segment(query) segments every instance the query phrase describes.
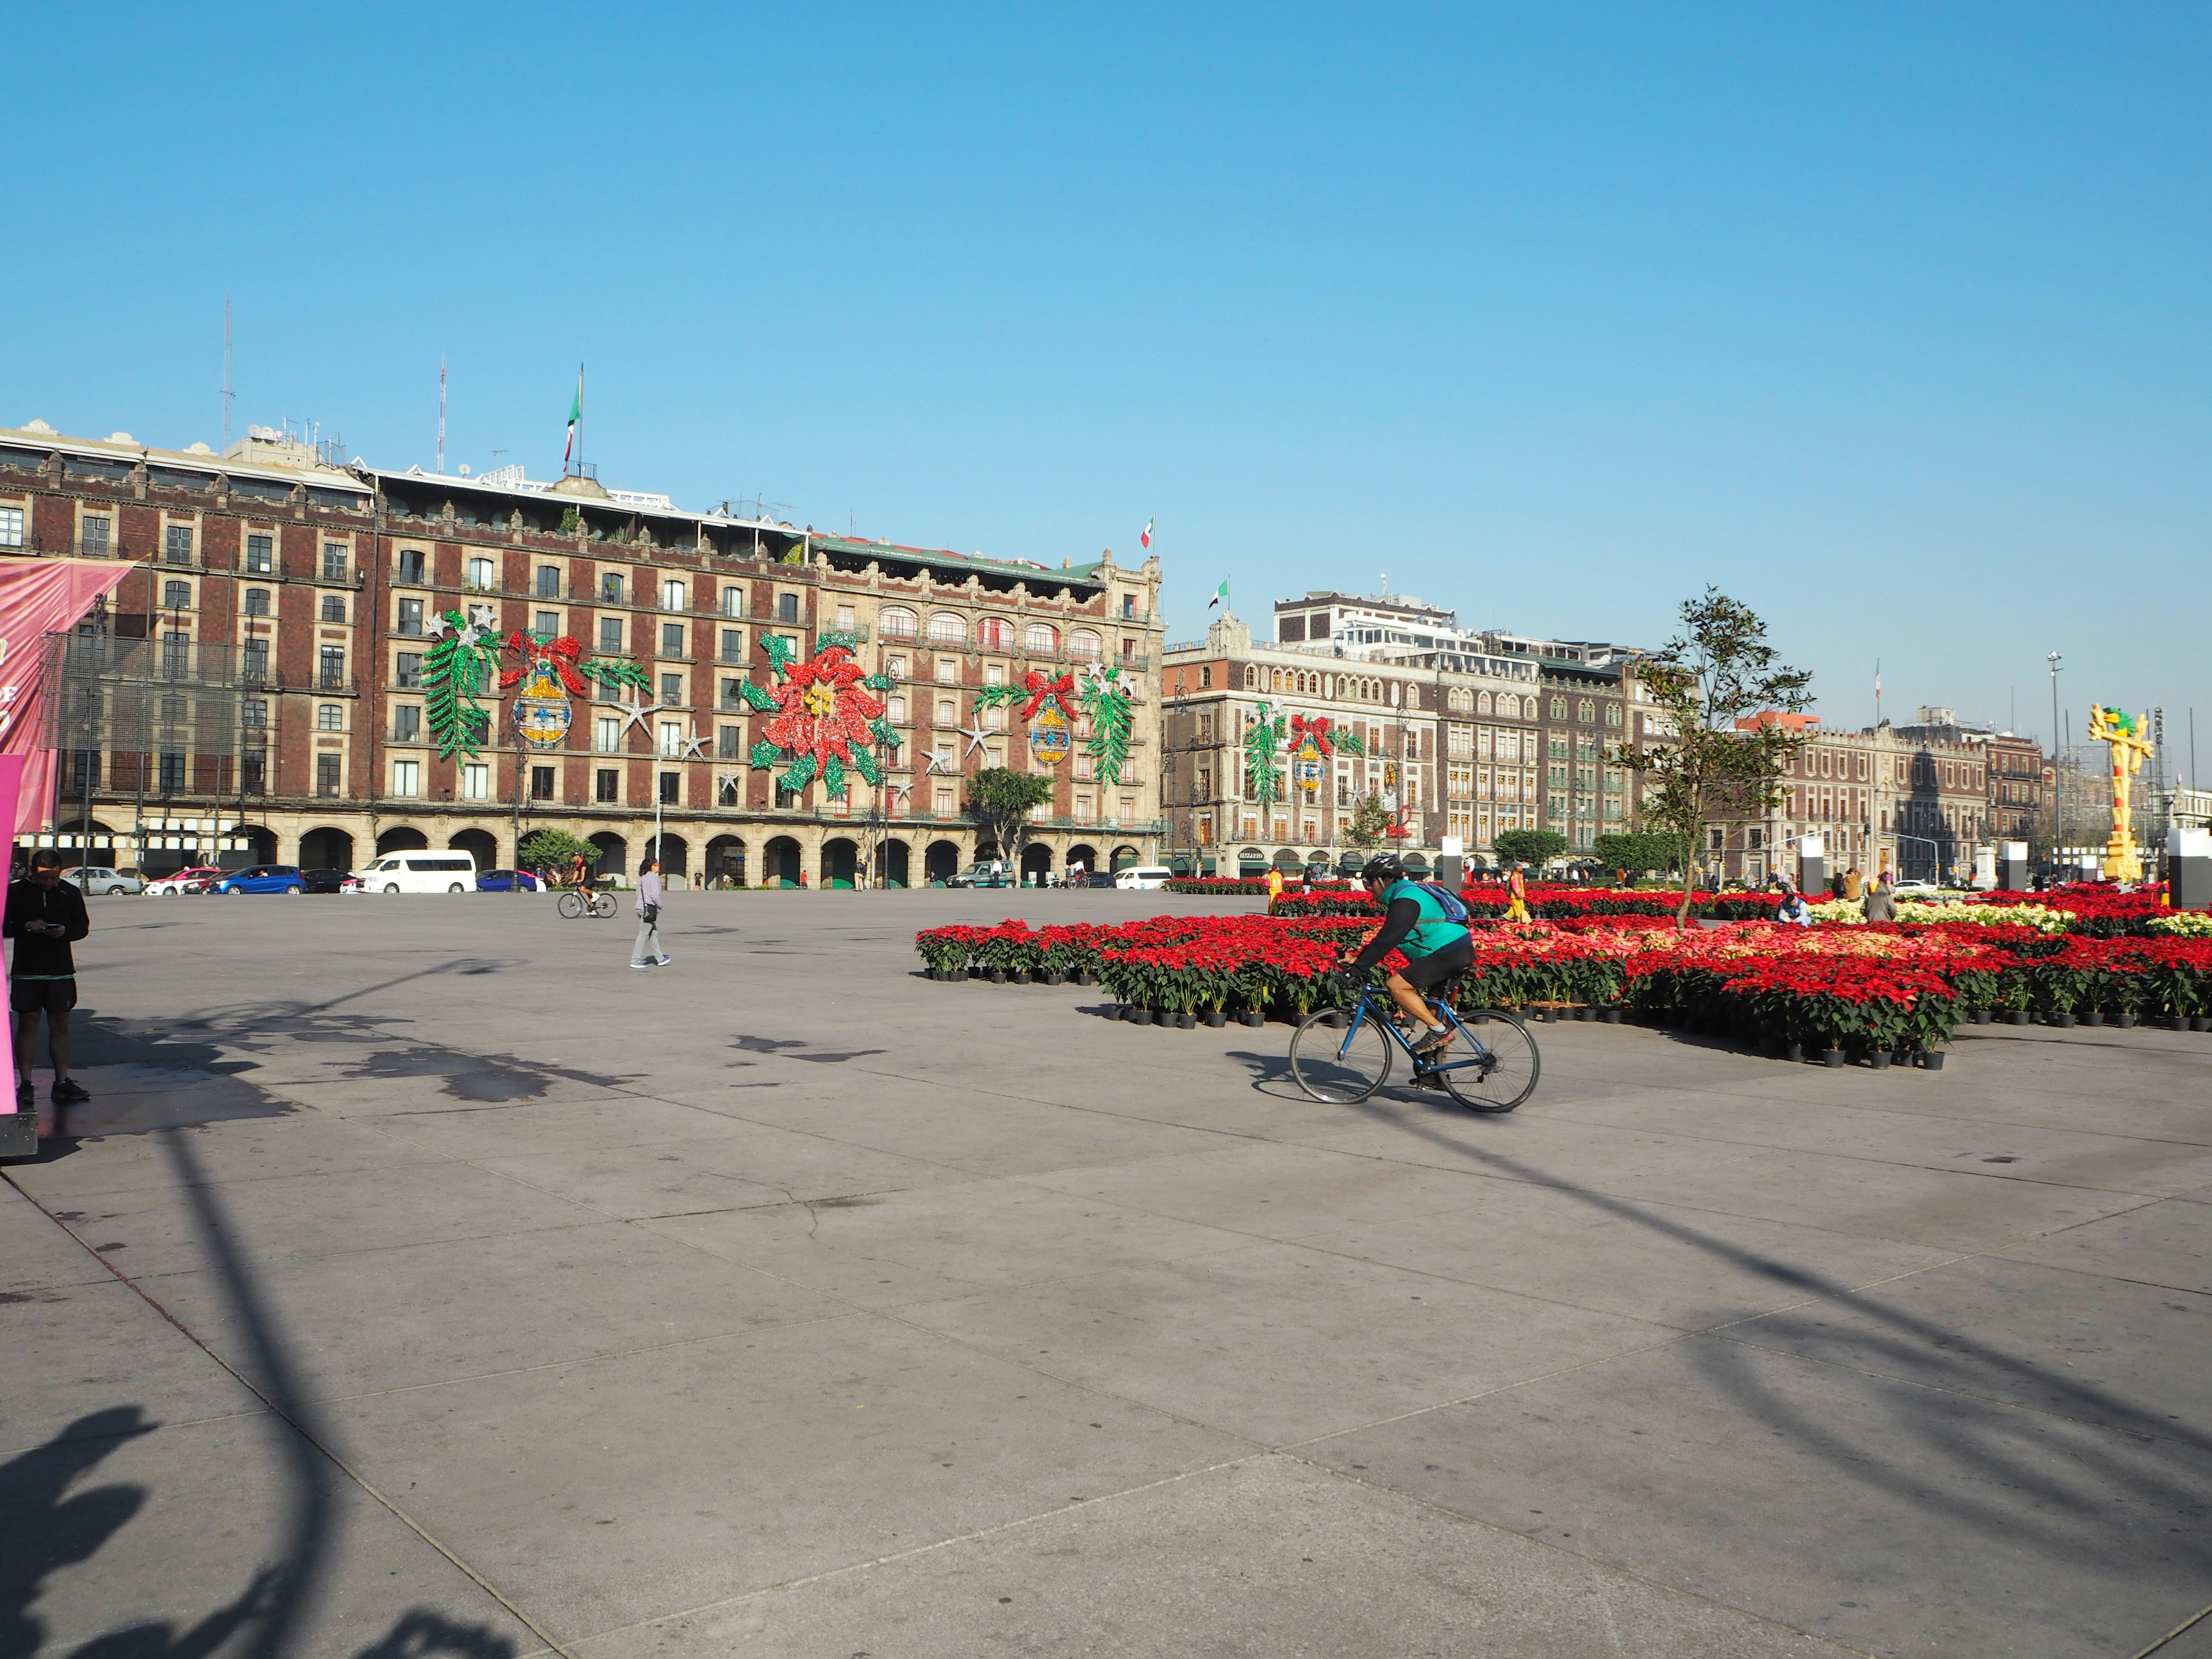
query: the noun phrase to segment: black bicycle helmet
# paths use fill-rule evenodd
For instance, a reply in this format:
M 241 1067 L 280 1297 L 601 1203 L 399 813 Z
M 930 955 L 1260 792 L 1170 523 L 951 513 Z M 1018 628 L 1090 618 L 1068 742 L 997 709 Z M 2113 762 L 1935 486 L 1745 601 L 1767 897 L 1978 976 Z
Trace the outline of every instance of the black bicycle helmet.
M 1401 860 L 1395 854 L 1382 854 L 1371 857 L 1361 869 L 1361 880 L 1368 884 L 1394 884 L 1403 879 L 1405 873 Z

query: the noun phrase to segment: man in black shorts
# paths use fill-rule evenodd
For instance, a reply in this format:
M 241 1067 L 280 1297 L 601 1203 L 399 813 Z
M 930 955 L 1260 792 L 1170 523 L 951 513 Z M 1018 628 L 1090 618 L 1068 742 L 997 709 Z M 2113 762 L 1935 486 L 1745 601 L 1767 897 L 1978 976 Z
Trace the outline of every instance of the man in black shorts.
M 70 1013 L 77 1001 L 71 943 L 88 934 L 89 921 L 84 894 L 76 884 L 60 881 L 61 857 L 53 848 L 40 848 L 32 856 L 29 877 L 9 884 L 0 934 L 15 942 L 9 977 L 9 1000 L 15 1019 L 14 1046 L 20 1112 L 33 1109 L 31 1052 L 41 1014 L 47 1022 L 49 1054 L 54 1076 L 50 1095 L 57 1109 L 89 1098 L 88 1091 L 70 1077 L 68 1033 Z
M 1348 965 L 1355 981 L 1395 948 L 1408 958 L 1405 968 L 1387 976 L 1388 989 L 1405 1016 L 1416 1056 L 1431 1057 L 1449 1041 L 1449 1028 L 1430 1018 L 1431 1008 L 1423 993 L 1473 966 L 1473 950 L 1465 908 L 1454 896 L 1435 884 L 1408 879 L 1398 857 L 1383 854 L 1370 860 L 1361 872 L 1362 880 L 1384 909 L 1383 923 Z

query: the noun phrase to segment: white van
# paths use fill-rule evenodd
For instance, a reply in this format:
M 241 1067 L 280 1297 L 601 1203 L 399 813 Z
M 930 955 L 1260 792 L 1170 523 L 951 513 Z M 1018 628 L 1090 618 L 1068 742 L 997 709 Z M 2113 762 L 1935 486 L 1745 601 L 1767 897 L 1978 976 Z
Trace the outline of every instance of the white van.
M 1166 866 L 1138 866 L 1126 867 L 1115 873 L 1115 884 L 1117 889 L 1150 890 L 1162 889 L 1173 877 L 1173 871 Z
M 470 893 L 477 890 L 477 872 L 472 854 L 460 849 L 412 850 L 383 854 L 360 872 L 345 890 L 355 893 L 396 894 L 409 893 Z

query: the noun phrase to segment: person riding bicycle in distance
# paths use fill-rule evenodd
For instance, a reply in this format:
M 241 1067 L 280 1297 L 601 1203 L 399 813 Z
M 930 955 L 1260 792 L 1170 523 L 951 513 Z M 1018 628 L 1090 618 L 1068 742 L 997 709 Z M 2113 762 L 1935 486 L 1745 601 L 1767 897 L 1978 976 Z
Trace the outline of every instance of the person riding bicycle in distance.
M 1356 982 L 1394 949 L 1401 949 L 1408 959 L 1404 969 L 1388 975 L 1386 983 L 1392 997 L 1408 1020 L 1416 1057 L 1431 1057 L 1449 1042 L 1449 1028 L 1434 1020 L 1425 992 L 1472 968 L 1474 957 L 1467 911 L 1457 897 L 1440 884 L 1409 879 L 1396 855 L 1384 854 L 1370 860 L 1361 871 L 1361 879 L 1384 909 L 1383 922 L 1346 966 Z

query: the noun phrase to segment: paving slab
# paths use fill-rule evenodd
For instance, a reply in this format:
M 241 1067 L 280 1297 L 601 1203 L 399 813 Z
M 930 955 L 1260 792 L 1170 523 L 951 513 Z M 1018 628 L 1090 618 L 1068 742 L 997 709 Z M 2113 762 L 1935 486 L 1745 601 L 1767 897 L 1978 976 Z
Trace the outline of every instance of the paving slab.
M 975 1656 L 1062 1654 L 1123 1659 L 1201 1654 L 1225 1659 L 1342 1659 L 1342 1656 L 1509 1656 L 1548 1659 L 1627 1653 L 1650 1659 L 1842 1659 L 1840 1648 L 1283 1457 L 1275 1455 L 1190 1476 L 902 1558 L 605 1636 L 580 1645 L 578 1659 L 707 1659 L 729 1655 L 897 1653 L 904 1659 L 975 1659 Z
M 2040 1262 L 2079 1272 L 2212 1296 L 2212 1206 L 2197 1194 L 2184 1194 L 2166 1202 L 2140 1206 L 2119 1214 L 2005 1245 L 2000 1252 L 2011 1260 Z

